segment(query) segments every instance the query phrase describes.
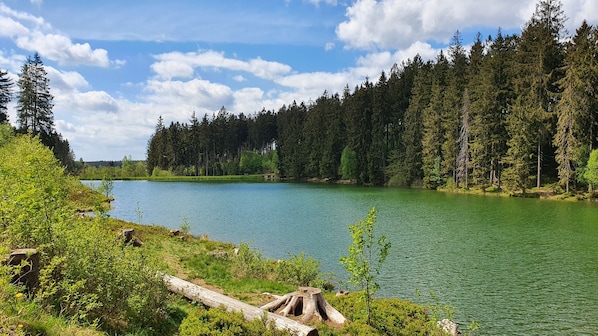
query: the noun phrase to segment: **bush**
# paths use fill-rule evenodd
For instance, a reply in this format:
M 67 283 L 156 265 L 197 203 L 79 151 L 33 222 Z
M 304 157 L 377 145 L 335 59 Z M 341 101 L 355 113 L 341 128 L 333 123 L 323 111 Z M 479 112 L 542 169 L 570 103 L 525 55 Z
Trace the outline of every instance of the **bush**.
M 260 249 L 251 249 L 249 244 L 245 243 L 241 243 L 238 248 L 238 254 L 233 258 L 232 271 L 235 277 L 240 278 L 260 278 L 272 271 L 269 261 L 263 258 Z
M 0 216 L 1 220 L 0 245 L 3 249 L 26 248 L 36 248 L 40 253 L 40 279 L 39 290 L 35 298 L 36 308 L 43 307 L 61 317 L 88 325 L 99 325 L 111 332 L 124 332 L 140 329 L 155 334 L 162 334 L 162 323 L 167 317 L 165 310 L 167 291 L 163 282 L 157 277 L 153 267 L 158 264 L 143 254 L 142 250 L 122 245 L 106 227 L 102 216 L 87 220 L 79 219 L 74 210 L 67 201 L 69 192 L 77 181 L 65 175 L 64 171 L 49 149 L 43 146 L 37 138 L 21 135 L 13 138 L 0 147 L 0 200 Z M 46 328 L 43 323 L 30 327 L 34 330 Z M 36 331 L 31 334 L 48 334 Z
M 306 257 L 302 252 L 299 255 L 290 254 L 288 260 L 281 260 L 277 265 L 275 271 L 277 280 L 295 286 L 309 286 L 323 288 L 328 283 L 322 279 L 322 274 L 319 267 L 321 263 L 312 257 Z
M 435 323 L 431 323 L 425 308 L 410 302 L 397 299 L 376 299 L 372 301 L 372 320 L 371 327 L 366 324 L 367 318 L 365 303 L 359 292 L 354 292 L 347 295 L 327 297 L 327 301 L 352 322 L 347 325 L 343 331 L 350 335 L 442 335 Z
M 246 321 L 242 313 L 234 312 L 227 312 L 221 309 L 198 309 L 190 314 L 181 324 L 179 331 L 180 336 L 218 336 L 222 335 L 229 336 L 262 336 L 283 336 L 292 335 L 290 332 L 276 329 L 264 319 L 260 320 Z
M 164 311 L 168 293 L 163 282 L 149 266 L 157 264 L 147 259 L 140 250 L 130 245 L 123 246 L 122 242 L 108 235 L 101 227 L 102 218 L 97 218 L 85 225 L 76 225 L 60 228 L 62 233 L 57 243 L 56 257 L 41 271 L 39 299 L 41 303 L 49 307 L 57 314 L 66 316 L 73 320 L 91 324 L 99 323 L 106 330 L 120 332 L 142 328 L 160 333 L 161 326 L 168 316 Z

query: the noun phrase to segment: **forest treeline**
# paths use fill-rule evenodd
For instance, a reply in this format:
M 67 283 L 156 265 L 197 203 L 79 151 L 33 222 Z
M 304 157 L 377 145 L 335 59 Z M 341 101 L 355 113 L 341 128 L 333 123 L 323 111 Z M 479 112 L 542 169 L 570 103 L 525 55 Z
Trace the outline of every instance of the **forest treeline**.
M 434 61 L 425 61 L 419 55 L 382 73 L 376 82 L 367 80 L 352 90 L 347 86 L 341 94 L 325 92 L 313 102 L 293 102 L 275 111 L 262 111 L 251 116 L 230 114 L 224 108 L 212 118 L 205 116 L 199 121 L 194 115 L 189 123 L 175 123 L 165 126 L 161 117 L 148 143 L 147 164 L 150 174 L 154 169 L 175 171 L 179 174 L 210 175 L 260 172 L 270 169 L 287 178 L 349 179 L 361 184 L 437 187 L 505 186 L 512 190 L 521 190 L 557 181 L 564 190 L 584 188 L 593 182 L 585 178 L 590 153 L 596 146 L 598 102 L 598 29 L 584 21 L 572 37 L 564 29 L 566 17 L 559 0 L 541 0 L 536 6 L 536 10 L 519 35 L 504 35 L 499 28 L 496 35 L 483 38 L 479 33 L 469 51 L 462 45 L 460 32 L 456 32 L 448 49 L 440 52 Z M 254 154 L 277 153 L 266 168 L 257 166 L 251 171 L 242 165 L 243 156 Z

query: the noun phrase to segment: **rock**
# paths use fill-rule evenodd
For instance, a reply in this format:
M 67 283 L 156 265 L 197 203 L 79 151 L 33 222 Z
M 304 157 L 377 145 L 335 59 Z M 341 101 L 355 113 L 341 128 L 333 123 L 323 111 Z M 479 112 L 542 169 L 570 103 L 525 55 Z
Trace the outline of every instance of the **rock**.
M 214 251 L 209 251 L 207 254 L 211 256 L 213 256 L 217 258 L 227 258 L 228 256 L 228 252 L 223 250 L 212 250 Z
M 178 229 L 171 229 L 170 232 L 170 236 L 179 236 L 181 233 L 182 232 Z
M 437 325 L 445 332 L 453 336 L 461 335 L 461 333 L 458 329 L 458 324 L 448 319 L 444 319 L 440 321 L 437 321 Z

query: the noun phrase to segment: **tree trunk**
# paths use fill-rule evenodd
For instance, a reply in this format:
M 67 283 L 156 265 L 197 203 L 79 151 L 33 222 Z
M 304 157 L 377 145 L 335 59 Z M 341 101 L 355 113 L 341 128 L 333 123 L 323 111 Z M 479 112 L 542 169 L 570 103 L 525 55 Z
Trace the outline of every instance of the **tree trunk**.
M 292 319 L 268 312 L 263 309 L 249 305 L 245 303 L 178 278 L 164 274 L 162 276 L 169 290 L 175 293 L 182 295 L 191 300 L 200 301 L 205 305 L 214 308 L 224 307 L 228 311 L 242 312 L 247 320 L 261 319 L 265 316 L 269 321 L 273 322 L 277 329 L 288 330 L 299 336 L 317 336 L 319 332 L 315 328 L 302 324 Z
M 277 312 L 282 315 L 287 316 L 291 314 L 295 316 L 302 316 L 301 321 L 308 321 L 316 317 L 319 321 L 327 320 L 341 325 L 347 320 L 344 316 L 330 305 L 324 298 L 320 289 L 311 287 L 299 287 L 297 291 L 285 295 L 261 307 L 263 309 Z

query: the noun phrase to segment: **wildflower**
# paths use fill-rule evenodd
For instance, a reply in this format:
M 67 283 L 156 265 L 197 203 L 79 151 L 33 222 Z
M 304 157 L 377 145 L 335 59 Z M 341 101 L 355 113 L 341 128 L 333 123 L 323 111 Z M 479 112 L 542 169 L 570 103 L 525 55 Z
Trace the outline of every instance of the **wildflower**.
M 17 328 L 20 329 L 24 328 L 23 327 L 23 324 L 18 324 Z
M 15 296 L 18 300 L 19 299 L 23 297 L 24 295 L 25 294 L 18 292 L 20 293 L 16 293 Z

